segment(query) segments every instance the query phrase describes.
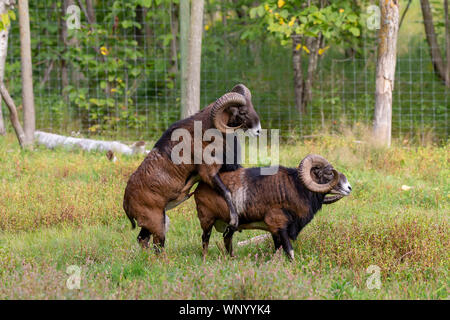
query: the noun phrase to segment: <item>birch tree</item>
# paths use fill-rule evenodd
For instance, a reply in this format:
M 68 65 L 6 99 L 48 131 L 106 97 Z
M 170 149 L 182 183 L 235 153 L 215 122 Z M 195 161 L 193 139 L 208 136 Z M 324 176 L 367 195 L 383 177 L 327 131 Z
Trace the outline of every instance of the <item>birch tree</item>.
M 4 84 L 4 75 L 5 67 L 8 45 L 8 31 L 10 27 L 10 18 L 16 19 L 13 10 L 15 4 L 15 0 L 0 0 L 1 23 L 0 46 L 0 94 L 5 103 L 9 110 L 10 115 L 10 119 L 21 147 L 25 147 L 30 144 L 27 139 L 24 131 L 20 123 L 19 118 L 15 104 Z
M 399 0 L 388 0 L 386 1 L 380 1 L 381 17 L 381 21 L 378 39 L 379 42 L 378 47 L 376 73 L 375 109 L 374 116 L 373 132 L 375 141 L 381 145 L 390 146 L 391 142 L 392 106 L 392 92 L 394 88 L 394 83 L 396 63 L 396 52 L 399 23 Z
M 30 32 L 29 11 L 28 0 L 18 0 L 19 24 L 20 36 L 21 58 L 22 93 L 22 101 L 24 116 L 24 130 L 27 145 L 32 145 L 34 140 L 35 122 L 35 112 L 33 86 L 32 71 L 31 46 Z
M 189 40 L 190 18 L 190 0 L 180 0 L 180 39 L 180 45 L 181 67 L 181 118 L 184 118 L 187 113 L 186 109 L 187 107 L 187 91 L 188 69 L 188 62 Z
M 201 60 L 202 39 L 203 23 L 204 0 L 192 0 L 189 39 L 188 64 L 187 63 L 188 70 L 187 79 L 186 106 L 183 117 L 187 117 L 194 114 L 200 110 L 200 82 Z
M 4 77 L 5 67 L 7 52 L 7 48 L 10 24 L 5 25 L 2 21 L 3 26 L 0 29 L 0 83 L 3 83 Z M 6 0 L 2 0 L 0 3 L 0 17 L 8 16 L 5 20 L 9 20 L 9 11 L 11 6 L 12 6 L 11 1 Z M 0 135 L 6 135 L 6 130 L 2 112 L 2 102 L 0 98 Z
M 60 30 L 60 38 L 62 43 L 64 47 L 61 57 L 60 62 L 61 66 L 60 70 L 61 78 L 61 84 L 62 94 L 67 103 L 68 101 L 68 95 L 65 89 L 70 84 L 69 77 L 69 72 L 70 62 L 64 58 L 64 56 L 70 46 L 78 47 L 78 42 L 76 37 L 69 38 L 68 33 L 68 24 L 71 23 L 76 24 L 77 17 L 74 15 L 71 21 L 65 18 L 68 13 L 68 8 L 75 6 L 75 0 L 63 0 L 61 8 Z M 74 81 L 77 85 L 80 78 L 79 72 L 72 67 L 72 75 Z

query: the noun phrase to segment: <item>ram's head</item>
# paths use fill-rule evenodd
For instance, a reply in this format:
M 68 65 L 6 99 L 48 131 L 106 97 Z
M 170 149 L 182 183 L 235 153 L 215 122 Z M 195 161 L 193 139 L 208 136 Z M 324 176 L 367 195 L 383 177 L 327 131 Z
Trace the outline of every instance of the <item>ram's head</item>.
M 329 193 L 335 196 L 325 198 L 324 203 L 327 204 L 335 202 L 345 196 L 349 195 L 352 189 L 345 175 L 335 170 L 331 164 L 324 158 L 318 155 L 310 154 L 301 161 L 298 170 L 299 176 L 305 187 L 311 191 L 315 192 L 328 194 Z
M 231 92 L 224 94 L 223 96 L 216 100 L 211 110 L 211 120 L 217 129 L 224 133 L 229 133 L 241 128 L 248 129 L 251 135 L 256 136 L 261 133 L 260 119 L 252 104 L 250 91 L 244 84 L 238 84 L 233 88 Z

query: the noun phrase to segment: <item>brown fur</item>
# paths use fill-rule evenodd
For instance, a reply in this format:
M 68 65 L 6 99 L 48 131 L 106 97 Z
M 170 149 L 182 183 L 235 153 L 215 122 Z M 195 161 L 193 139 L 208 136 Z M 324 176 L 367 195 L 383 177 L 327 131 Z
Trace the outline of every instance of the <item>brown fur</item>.
M 200 179 L 212 188 L 218 188 L 216 180 L 220 179 L 218 173 L 222 168 L 222 164 L 194 164 L 194 121 L 202 121 L 202 132 L 214 127 L 210 119 L 210 111 L 213 105 L 211 105 L 191 117 L 176 122 L 165 132 L 138 168 L 130 177 L 125 190 L 123 207 L 133 226 L 135 220 L 142 229 L 137 241 L 144 247 L 148 247 L 149 236 L 153 234 L 153 243 L 157 246 L 164 246 L 165 234 L 164 222 L 165 218 L 165 209 L 168 204 L 180 202 L 187 197 L 190 189 L 194 183 Z M 172 148 L 180 142 L 171 140 L 172 132 L 179 128 L 185 128 L 191 135 L 191 164 L 174 164 L 171 159 Z M 244 114 L 237 114 L 231 107 L 227 114 L 228 125 L 234 126 L 244 123 L 244 127 L 251 127 L 255 121 L 259 122 L 259 118 L 253 108 L 251 101 L 247 101 L 245 119 L 240 119 Z M 203 142 L 203 149 L 211 142 Z M 222 135 L 223 143 L 225 144 L 225 135 Z
M 251 229 L 260 229 L 268 231 L 272 234 L 277 250 L 283 241 L 288 242 L 287 236 L 293 226 L 299 230 L 294 230 L 294 237 L 312 218 L 316 211 L 320 209 L 325 194 L 316 194 L 310 191 L 301 183 L 296 169 L 280 167 L 277 174 L 264 176 L 257 173 L 258 168 L 246 169 L 242 168 L 235 171 L 221 173 L 220 177 L 232 194 L 232 198 L 236 201 L 236 198 L 244 198 L 244 204 L 240 206 L 239 218 L 240 224 L 238 230 Z M 212 228 L 219 221 L 228 222 L 229 218 L 226 203 L 219 193 L 206 184 L 200 183 L 194 193 L 198 216 L 203 232 L 203 255 L 207 253 L 208 243 Z M 225 235 L 224 242 L 228 251 L 232 256 L 232 233 Z M 290 243 L 282 246 L 290 256 Z M 315 178 L 319 184 L 325 182 Z M 342 179 L 347 179 L 341 174 Z M 241 196 L 243 191 L 246 196 Z M 292 216 L 285 213 L 289 212 Z

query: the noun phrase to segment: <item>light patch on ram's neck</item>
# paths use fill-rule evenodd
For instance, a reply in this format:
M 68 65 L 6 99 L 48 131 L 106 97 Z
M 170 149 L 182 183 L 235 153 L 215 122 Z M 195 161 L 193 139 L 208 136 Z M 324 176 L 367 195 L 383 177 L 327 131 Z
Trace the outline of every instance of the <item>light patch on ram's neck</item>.
M 244 186 L 240 187 L 236 190 L 237 191 L 232 192 L 232 200 L 238 214 L 239 215 L 245 212 L 246 204 L 246 194 L 247 188 L 246 189 Z
M 248 129 L 248 130 L 250 134 L 250 135 L 255 137 L 260 135 L 262 129 L 261 127 L 261 123 L 259 122 L 258 121 L 257 125 L 256 125 L 252 128 Z
M 239 215 L 245 212 L 246 211 L 247 191 L 247 187 L 245 181 L 245 172 L 243 169 L 242 171 L 239 175 L 240 183 L 241 181 L 241 186 L 235 190 L 232 191 L 232 200 L 238 214 Z

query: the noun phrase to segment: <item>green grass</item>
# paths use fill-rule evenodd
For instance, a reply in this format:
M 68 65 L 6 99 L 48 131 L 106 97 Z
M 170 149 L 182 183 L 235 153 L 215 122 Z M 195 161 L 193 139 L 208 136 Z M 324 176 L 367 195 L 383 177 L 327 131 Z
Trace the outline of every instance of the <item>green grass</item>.
M 124 188 L 128 177 L 142 161 L 142 157 L 120 157 L 116 163 L 109 162 L 103 154 L 38 148 L 33 152 L 20 151 L 12 134 L 0 139 L 0 299 L 217 299 L 448 299 L 449 285 L 450 248 L 449 227 L 450 174 L 448 146 L 413 146 L 395 141 L 393 148 L 386 150 L 373 148 L 367 143 L 354 143 L 361 138 L 356 130 L 341 136 L 322 136 L 301 143 L 293 138 L 280 147 L 280 164 L 294 167 L 309 152 L 322 154 L 339 170 L 346 174 L 354 190 L 351 196 L 324 208 L 302 232 L 294 243 L 295 261 L 290 263 L 281 252 L 274 255 L 271 241 L 235 248 L 237 257 L 233 259 L 224 254 L 221 235 L 213 232 L 209 253 L 204 262 L 201 253 L 201 231 L 192 199 L 168 213 L 172 221 L 165 253 L 159 256 L 140 249 L 136 241 L 137 230 L 133 230 L 121 207 Z M 70 275 L 65 271 L 69 265 L 81 266 L 81 289 L 69 290 L 65 284 Z M 371 264 L 381 268 L 381 288 L 369 290 L 366 283 L 370 275 L 365 272 Z M 262 233 L 245 231 L 236 235 L 235 243 Z M 413 186 L 409 191 L 402 191 L 402 185 Z

